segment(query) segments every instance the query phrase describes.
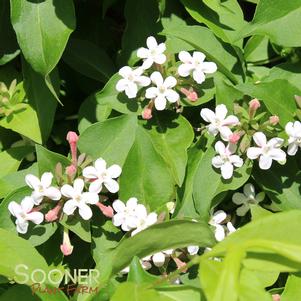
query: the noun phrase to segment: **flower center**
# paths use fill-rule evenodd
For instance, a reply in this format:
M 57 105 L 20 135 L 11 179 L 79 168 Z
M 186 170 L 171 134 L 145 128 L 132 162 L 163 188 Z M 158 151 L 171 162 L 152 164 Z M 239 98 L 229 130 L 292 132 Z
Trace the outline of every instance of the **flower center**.
M 82 198 L 81 195 L 76 195 L 74 199 L 78 202 L 80 202 Z
M 41 185 L 39 185 L 38 188 L 38 192 L 42 193 L 44 190 L 43 186 Z
M 162 94 L 164 94 L 166 90 L 166 89 L 163 85 L 159 87 L 159 92 Z

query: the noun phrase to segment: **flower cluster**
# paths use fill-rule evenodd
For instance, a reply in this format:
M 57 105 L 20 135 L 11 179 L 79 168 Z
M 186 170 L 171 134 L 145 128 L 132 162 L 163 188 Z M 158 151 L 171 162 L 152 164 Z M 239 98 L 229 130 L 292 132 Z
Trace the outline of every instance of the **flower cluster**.
M 273 137 L 268 140 L 264 130 L 268 131 L 269 127 L 276 126 L 279 122 L 278 116 L 271 116 L 269 120 L 257 126 L 257 130 L 252 129 L 246 131 L 246 125 L 252 124 L 257 110 L 260 106 L 260 103 L 256 98 L 249 102 L 249 109 L 247 121 L 242 115 L 241 121 L 237 116 L 231 115 L 227 116 L 228 110 L 224 104 L 220 104 L 216 106 L 215 111 L 205 108 L 201 110 L 200 114 L 204 121 L 209 123 L 206 127 L 209 134 L 215 137 L 219 135 L 222 141 L 215 142 L 215 150 L 218 154 L 212 160 L 212 165 L 216 168 L 221 170 L 221 174 L 224 179 L 229 179 L 233 177 L 234 168 L 243 166 L 244 162 L 241 156 L 245 155 L 249 159 L 254 160 L 258 159 L 260 169 L 267 170 L 272 166 L 272 162 L 276 161 L 281 164 L 285 164 L 286 160 L 286 152 L 281 149 L 285 142 L 283 138 Z M 287 142 L 288 145 L 287 154 L 291 156 L 295 155 L 299 147 L 301 147 L 301 123 L 298 121 L 287 123 L 285 130 L 289 138 Z M 251 146 L 251 140 L 256 144 Z M 239 140 L 241 142 L 238 148 Z
M 199 84 L 204 83 L 207 73 L 214 73 L 217 69 L 216 63 L 210 62 L 205 62 L 205 56 L 202 52 L 195 51 L 192 55 L 186 51 L 181 51 L 179 54 L 180 65 L 178 66 L 176 74 L 171 75 L 172 70 L 167 68 L 167 56 L 165 55 L 166 47 L 165 43 L 158 43 L 154 37 L 150 36 L 146 40 L 147 48 L 142 47 L 137 50 L 137 56 L 144 61 L 141 66 L 134 68 L 127 66 L 122 67 L 119 71 L 119 74 L 122 78 L 116 83 L 116 90 L 119 92 L 125 92 L 128 98 L 136 98 L 140 88 L 148 87 L 143 96 L 141 93 L 143 99 L 150 99 L 149 103 L 145 108 L 146 112 L 142 115 L 146 119 L 151 118 L 151 111 L 153 106 L 160 111 L 165 109 L 168 103 L 176 103 L 180 98 L 179 90 L 193 102 L 198 98 L 196 92 L 190 89 L 189 90 L 179 85 L 179 77 L 185 78 L 191 75 L 196 83 Z

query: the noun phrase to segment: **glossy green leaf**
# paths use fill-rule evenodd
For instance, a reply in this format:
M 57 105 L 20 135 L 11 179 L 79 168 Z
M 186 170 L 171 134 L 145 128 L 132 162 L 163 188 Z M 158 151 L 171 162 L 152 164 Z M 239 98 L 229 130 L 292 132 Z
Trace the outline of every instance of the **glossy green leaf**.
M 300 273 L 296 273 L 298 274 L 293 274 L 289 276 L 285 286 L 285 288 L 282 294 L 281 295 L 281 301 L 286 301 L 297 300 L 301 299 L 301 292 L 300 288 L 301 284 L 301 277 Z
M 18 42 L 25 58 L 35 71 L 45 76 L 51 72 L 57 64 L 66 46 L 69 36 L 75 27 L 75 19 L 73 1 L 69 0 L 63 1 L 55 0 L 33 1 L 11 0 L 11 21 L 17 36 Z

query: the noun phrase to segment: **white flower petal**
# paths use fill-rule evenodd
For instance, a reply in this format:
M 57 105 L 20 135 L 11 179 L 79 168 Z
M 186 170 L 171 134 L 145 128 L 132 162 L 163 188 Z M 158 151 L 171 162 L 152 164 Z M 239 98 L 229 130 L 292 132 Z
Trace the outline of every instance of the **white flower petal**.
M 216 142 L 215 146 L 215 150 L 218 154 L 223 155 L 225 154 L 226 148 L 223 142 L 219 141 L 217 142 Z
M 151 82 L 150 78 L 146 76 L 141 76 L 137 78 L 136 81 L 136 82 L 139 86 L 144 87 L 149 86 Z
M 146 41 L 147 46 L 150 50 L 155 49 L 157 48 L 158 44 L 156 40 L 153 36 L 149 36 Z
M 124 222 L 125 218 L 123 214 L 119 213 L 115 214 L 112 218 L 113 225 L 115 225 L 117 227 L 121 226 Z
M 16 216 L 20 215 L 23 211 L 22 207 L 21 206 L 21 205 L 14 201 L 11 201 L 8 206 L 8 209 L 12 215 L 16 217 Z
M 275 148 L 269 151 L 269 156 L 274 160 L 278 161 L 282 162 L 280 161 L 285 161 L 286 159 L 286 154 L 283 150 Z
M 213 73 L 217 71 L 217 65 L 213 62 L 204 62 L 202 65 L 202 69 L 204 73 Z
M 236 212 L 238 216 L 243 216 L 248 212 L 250 208 L 248 203 L 247 203 L 243 204 L 243 205 L 236 209 Z
M 147 217 L 147 211 L 146 207 L 142 204 L 138 204 L 135 208 L 135 215 L 140 219 L 146 219 Z
M 223 126 L 219 128 L 219 131 L 221 135 L 221 138 L 225 141 L 229 141 L 230 136 L 233 134 L 231 130 L 231 129 L 226 126 Z
M 128 86 L 128 82 L 130 82 L 126 79 L 120 79 L 117 83 L 115 87 L 118 92 L 122 92 L 125 91 L 126 87 Z
M 174 103 L 178 101 L 179 99 L 179 95 L 176 91 L 169 89 L 168 89 L 166 93 L 166 97 L 167 99 L 170 103 Z
M 293 122 L 288 122 L 285 127 L 285 129 L 286 133 L 290 136 L 294 136 L 295 135 L 295 131 L 294 127 Z
M 99 199 L 99 197 L 97 193 L 89 192 L 84 192 L 82 195 L 82 197 L 85 202 L 86 203 L 90 204 L 94 204 L 98 203 Z
M 287 151 L 288 155 L 293 156 L 297 153 L 298 149 L 298 145 L 296 143 L 292 143 L 288 145 L 288 149 Z
M 223 226 L 219 225 L 215 225 L 215 237 L 217 241 L 222 241 L 225 237 L 225 232 Z
M 284 140 L 280 138 L 274 138 L 270 139 L 267 143 L 268 146 L 273 148 L 277 148 L 281 146 L 283 144 Z
M 132 72 L 132 68 L 128 66 L 126 66 L 122 67 L 119 71 L 119 76 L 120 74 L 123 78 L 127 78 Z
M 220 104 L 218 105 L 217 105 L 215 109 L 215 113 L 216 117 L 220 120 L 224 120 L 226 117 L 228 111 L 226 106 L 224 104 Z
M 226 179 L 230 179 L 233 175 L 233 165 L 229 162 L 227 162 L 221 166 L 221 173 L 223 178 Z
M 82 203 L 78 206 L 79 208 L 79 214 L 84 220 L 88 220 L 91 219 L 92 215 L 92 211 L 90 207 L 87 205 Z
M 219 224 L 225 220 L 227 216 L 227 215 L 223 210 L 219 210 L 215 212 L 212 217 L 209 223 L 210 224 L 212 225 Z
M 131 198 L 127 201 L 126 206 L 129 210 L 135 210 L 135 209 L 137 206 L 138 202 L 137 198 Z
M 200 63 L 204 61 L 206 57 L 204 53 L 203 55 L 203 53 L 198 51 L 194 51 L 192 56 L 194 60 L 198 61 Z
M 265 134 L 261 132 L 257 132 L 253 135 L 253 139 L 256 144 L 261 147 L 264 147 L 266 145 L 267 141 Z
M 24 221 L 16 220 L 16 228 L 18 233 L 25 234 L 27 232 L 28 228 L 28 221 Z
M 155 108 L 159 111 L 161 111 L 165 109 L 166 105 L 166 98 L 164 96 L 160 95 L 156 97 L 155 100 L 154 105 L 155 103 Z
M 125 92 L 128 98 L 135 98 L 137 95 L 138 89 L 137 84 L 133 83 L 134 82 L 129 82 L 127 87 L 125 88 Z
M 146 48 L 142 47 L 138 49 L 137 52 L 137 57 L 142 58 L 143 58 L 143 59 L 148 57 L 149 55 L 149 50 Z
M 216 156 L 212 158 L 212 165 L 216 168 L 221 168 L 221 167 L 224 163 L 224 162 L 221 156 Z
M 150 57 L 148 58 L 143 61 L 142 68 L 146 70 L 147 69 L 148 69 L 152 66 L 154 62 L 152 58 Z
M 192 70 L 193 70 L 193 66 L 190 64 L 181 64 L 180 66 L 179 64 L 178 70 L 178 74 L 183 77 L 185 77 L 189 76 Z
M 44 195 L 50 199 L 53 200 L 60 200 L 61 198 L 61 194 L 60 190 L 54 187 L 50 187 L 48 188 L 44 191 Z
M 201 110 L 200 114 L 203 119 L 207 122 L 211 123 L 215 122 L 215 113 L 211 110 L 207 108 L 205 108 Z
M 229 232 L 229 234 L 230 234 L 236 231 L 236 229 L 231 222 L 227 222 L 227 228 Z
M 97 179 L 98 180 L 94 180 L 89 186 L 89 192 L 99 193 L 102 189 L 102 184 L 103 182 L 101 180 Z
M 101 173 L 105 171 L 106 169 L 106 161 L 104 159 L 100 158 L 99 158 L 95 161 L 94 165 L 98 173 Z
M 158 86 L 162 86 L 163 84 L 163 78 L 160 72 L 156 71 L 152 73 L 150 77 L 152 82 Z
M 72 200 L 69 200 L 64 204 L 63 211 L 66 215 L 72 215 L 77 207 L 78 207 L 78 202 L 74 201 L 76 200 L 70 199 Z
M 124 203 L 120 200 L 118 200 L 118 199 L 114 201 L 112 205 L 113 209 L 117 212 L 120 213 L 124 211 L 126 207 Z
M 192 57 L 189 52 L 185 51 L 180 51 L 179 55 L 178 56 L 179 60 L 183 62 L 184 63 L 191 63 L 192 61 Z
M 205 74 L 200 70 L 194 70 L 193 73 L 193 79 L 199 84 L 203 83 L 205 80 Z
M 108 175 L 112 178 L 118 178 L 120 175 L 122 171 L 121 167 L 119 165 L 115 164 L 111 166 L 107 169 L 107 171 Z
M 261 155 L 259 161 L 259 167 L 264 170 L 266 170 L 270 168 L 272 164 L 272 158 L 268 156 L 264 155 Z
M 159 94 L 158 89 L 157 87 L 151 87 L 147 89 L 146 92 L 145 97 L 149 99 L 155 98 L 158 94 Z
M 222 123 L 222 124 L 227 126 L 236 125 L 239 123 L 239 119 L 236 116 L 232 115 L 228 115 L 230 116 L 226 117 Z
M 237 204 L 235 205 L 240 205 L 246 203 L 248 200 L 244 194 L 239 192 L 237 192 L 233 194 L 232 199 L 233 203 Z
M 119 190 L 119 186 L 118 182 L 112 179 L 106 179 L 104 182 L 105 187 L 107 188 L 109 192 L 114 193 L 118 192 Z
M 34 205 L 34 200 L 30 197 L 25 197 L 21 202 L 21 207 L 24 213 L 27 213 L 31 211 Z
M 84 181 L 80 178 L 78 178 L 74 180 L 73 187 L 75 192 L 79 194 L 81 194 L 84 188 Z
M 188 245 L 187 250 L 190 255 L 196 255 L 198 253 L 199 249 L 199 247 L 197 246 L 189 246 Z
M 40 224 L 42 223 L 44 219 L 44 215 L 40 212 L 34 212 L 27 214 L 27 219 L 31 221 L 36 224 Z
M 243 160 L 237 155 L 231 155 L 230 158 L 230 162 L 236 167 L 241 167 L 243 164 Z
M 168 76 L 165 80 L 164 82 L 164 86 L 167 88 L 174 88 L 172 87 L 176 86 L 177 82 L 176 78 L 172 76 Z
M 157 214 L 154 212 L 152 212 L 147 216 L 146 221 L 147 225 L 150 226 L 156 223 L 157 221 Z
M 157 54 L 154 60 L 154 62 L 160 65 L 165 63 L 166 59 L 166 55 L 164 54 Z
M 82 172 L 84 177 L 88 179 L 93 179 L 97 178 L 97 171 L 95 167 L 93 166 L 87 166 L 89 167 L 85 167 L 83 170 L 83 172 Z
M 40 185 L 41 185 L 41 183 L 39 179 L 35 176 L 31 174 L 27 174 L 29 175 L 26 175 L 25 180 L 26 183 L 30 188 L 35 189 Z
M 157 253 L 152 256 L 152 260 L 155 266 L 160 267 L 164 265 L 165 261 L 165 256 L 163 252 L 159 252 Z
M 262 149 L 257 147 L 249 147 L 247 150 L 247 156 L 248 158 L 253 160 L 258 158 L 262 153 Z

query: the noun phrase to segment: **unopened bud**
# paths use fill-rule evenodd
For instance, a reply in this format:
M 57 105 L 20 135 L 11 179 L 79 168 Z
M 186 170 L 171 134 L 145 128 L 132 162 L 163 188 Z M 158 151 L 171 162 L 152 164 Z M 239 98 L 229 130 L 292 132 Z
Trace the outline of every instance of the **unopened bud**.
M 48 222 L 52 222 L 58 219 L 59 215 L 59 213 L 62 207 L 62 203 L 60 201 L 54 208 L 48 211 L 45 215 L 45 220 Z
M 240 135 L 238 133 L 234 133 L 230 135 L 229 138 L 229 142 L 233 144 L 237 144 L 237 143 L 240 139 Z
M 62 252 L 64 256 L 68 256 L 72 254 L 73 250 L 73 246 L 71 244 L 69 236 L 69 231 L 65 227 L 63 237 L 63 242 L 60 246 L 61 252 Z
M 67 133 L 66 140 L 69 142 L 71 154 L 73 165 L 77 166 L 77 143 L 79 139 L 78 135 L 75 132 L 71 131 L 70 131 Z
M 181 88 L 180 90 L 187 98 L 189 100 L 193 102 L 194 102 L 198 99 L 198 95 L 196 91 L 194 91 L 192 87 L 188 89 L 184 88 Z
M 147 107 L 143 110 L 142 114 L 142 118 L 145 120 L 150 120 L 152 117 L 152 109 Z
M 275 115 L 273 117 L 272 115 L 269 119 L 269 123 L 274 126 L 278 124 L 279 122 L 279 117 Z
M 104 215 L 110 218 L 112 218 L 114 214 L 113 208 L 110 206 L 106 206 L 104 205 L 100 202 L 99 202 L 96 204 L 99 209 L 101 210 Z
M 74 177 L 76 173 L 77 169 L 73 164 L 67 167 L 66 168 L 66 173 L 69 179 L 72 180 Z
M 258 99 L 255 98 L 253 99 L 249 102 L 249 114 L 250 118 L 253 118 L 254 117 L 256 112 L 259 107 L 260 109 L 260 103 Z

